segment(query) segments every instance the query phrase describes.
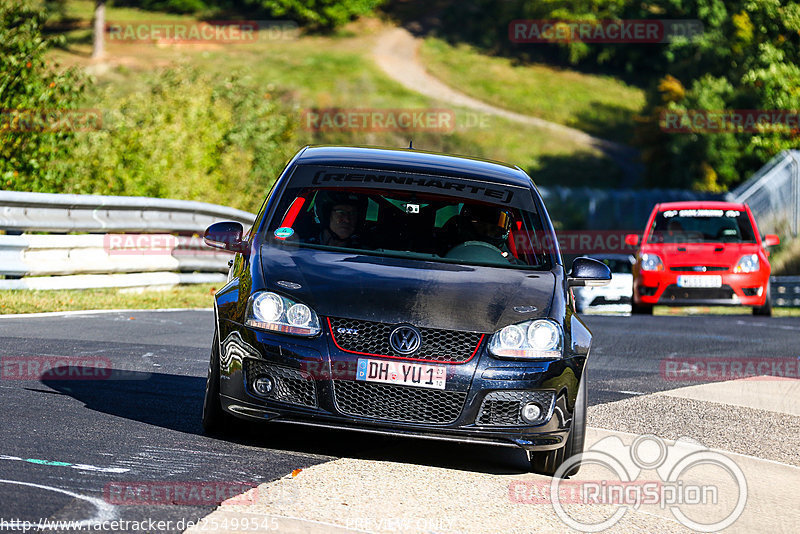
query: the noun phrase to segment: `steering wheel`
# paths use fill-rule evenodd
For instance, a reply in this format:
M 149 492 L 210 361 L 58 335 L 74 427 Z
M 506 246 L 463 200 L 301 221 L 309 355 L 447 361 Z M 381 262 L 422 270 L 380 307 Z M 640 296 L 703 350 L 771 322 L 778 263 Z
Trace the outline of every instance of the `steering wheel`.
M 454 247 L 447 252 L 444 258 L 466 261 L 486 262 L 507 264 L 509 261 L 498 247 L 482 241 L 468 241 Z

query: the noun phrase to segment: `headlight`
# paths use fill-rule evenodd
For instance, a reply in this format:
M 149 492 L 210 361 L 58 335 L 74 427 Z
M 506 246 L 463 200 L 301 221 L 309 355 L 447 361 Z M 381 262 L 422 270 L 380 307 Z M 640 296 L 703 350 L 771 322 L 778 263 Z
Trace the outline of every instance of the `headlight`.
M 749 273 L 756 272 L 760 269 L 760 264 L 759 259 L 757 254 L 750 254 L 746 255 L 739 259 L 733 270 L 734 273 Z
M 248 305 L 247 318 L 245 324 L 251 327 L 302 336 L 314 336 L 320 333 L 319 319 L 314 311 L 304 304 L 297 303 L 287 298 L 272 292 L 259 292 L 250 297 Z
M 562 338 L 561 327 L 554 321 L 547 319 L 540 319 L 507 326 L 492 336 L 489 343 L 489 350 L 494 356 L 509 358 L 562 358 Z
M 641 271 L 663 271 L 664 267 L 663 263 L 661 259 L 658 255 L 645 253 L 641 257 Z

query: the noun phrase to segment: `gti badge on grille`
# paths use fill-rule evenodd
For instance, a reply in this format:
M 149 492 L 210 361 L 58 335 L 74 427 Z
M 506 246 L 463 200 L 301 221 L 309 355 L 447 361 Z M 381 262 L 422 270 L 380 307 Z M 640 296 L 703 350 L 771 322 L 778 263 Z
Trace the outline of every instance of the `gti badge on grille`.
M 421 334 L 415 327 L 403 325 L 396 328 L 392 331 L 389 337 L 390 346 L 398 353 L 404 355 L 408 355 L 415 352 L 420 348 L 421 342 Z
M 339 327 L 336 329 L 337 333 L 341 334 L 358 335 L 359 330 L 354 328 L 349 328 Z

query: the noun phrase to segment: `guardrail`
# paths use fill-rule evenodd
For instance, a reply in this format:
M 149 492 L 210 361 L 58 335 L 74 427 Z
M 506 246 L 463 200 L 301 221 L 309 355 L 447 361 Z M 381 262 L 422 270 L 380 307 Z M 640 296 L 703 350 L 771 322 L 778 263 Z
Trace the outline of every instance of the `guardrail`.
M 239 221 L 246 227 L 252 224 L 255 215 L 240 210 L 201 202 L 149 198 L 90 195 L 69 195 L 0 191 L 0 229 L 13 234 L 23 232 L 52 232 L 47 234 L 0 235 L 0 273 L 7 278 L 0 281 L 0 289 L 59 289 L 174 285 L 178 283 L 200 283 L 224 281 L 231 254 L 206 247 L 199 236 L 209 224 L 223 220 Z M 80 231 L 81 235 L 62 235 Z
M 800 307 L 800 276 L 774 276 L 770 278 L 771 284 L 771 296 L 774 307 Z
M 774 157 L 749 179 L 727 195 L 729 200 L 748 204 L 756 219 L 759 229 L 763 233 L 789 234 L 795 237 L 800 234 L 800 150 L 784 150 Z

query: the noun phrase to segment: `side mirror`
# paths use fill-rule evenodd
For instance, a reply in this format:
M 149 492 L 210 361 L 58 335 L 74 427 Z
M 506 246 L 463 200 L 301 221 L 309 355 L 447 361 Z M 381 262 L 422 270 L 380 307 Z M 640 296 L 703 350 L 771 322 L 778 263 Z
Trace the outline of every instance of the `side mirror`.
M 630 246 L 637 246 L 639 243 L 639 235 L 637 234 L 629 234 L 625 235 L 625 243 Z
M 579 257 L 574 260 L 571 271 L 568 275 L 567 282 L 569 287 L 576 286 L 590 286 L 595 287 L 608 285 L 611 280 L 611 273 L 609 267 L 605 264 L 597 260 L 586 257 Z
M 774 234 L 767 234 L 766 236 L 765 234 L 763 241 L 763 245 L 766 247 L 771 246 L 775 246 L 779 244 L 780 244 L 780 237 Z
M 226 221 L 213 224 L 206 229 L 204 236 L 204 241 L 208 246 L 234 252 L 244 252 L 248 246 L 242 241 L 243 231 L 243 225 L 237 222 L 230 222 Z

